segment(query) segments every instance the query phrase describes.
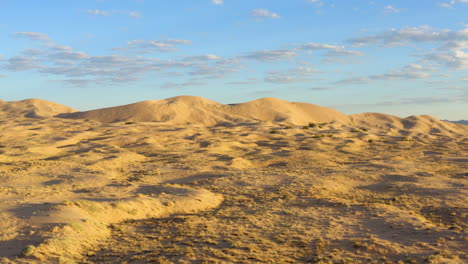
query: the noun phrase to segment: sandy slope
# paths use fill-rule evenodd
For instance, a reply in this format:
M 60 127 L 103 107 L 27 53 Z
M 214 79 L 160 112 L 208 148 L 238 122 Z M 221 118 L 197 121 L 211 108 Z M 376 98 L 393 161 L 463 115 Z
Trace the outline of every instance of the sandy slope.
M 292 124 L 307 124 L 311 122 L 349 121 L 347 116 L 335 110 L 315 105 L 304 103 L 295 103 L 273 98 L 265 98 L 245 103 L 230 105 L 225 105 L 199 97 L 191 96 L 180 96 L 162 100 L 150 100 L 122 106 L 100 109 L 84 112 L 61 115 L 61 117 L 76 119 L 89 119 L 104 122 L 158 122 L 175 125 L 180 124 L 190 124 L 213 125 L 223 123 L 232 123 L 236 124 L 242 122 L 261 121 L 280 122 Z
M 468 127 L 440 121 L 428 116 L 402 118 L 381 114 L 367 113 L 348 117 L 333 110 L 307 104 L 300 104 L 269 98 L 236 105 L 223 105 L 201 98 L 178 97 L 159 101 L 147 101 L 127 106 L 74 114 L 77 119 L 25 117 L 27 110 L 3 106 L 0 125 L 0 263 L 311 263 L 466 263 L 468 248 L 468 188 Z M 169 114 L 165 122 L 157 123 L 136 121 L 162 117 Z M 55 104 L 44 104 L 43 109 L 53 116 Z M 199 124 L 208 118 L 208 124 L 231 123 L 227 126 Z M 132 119 L 134 112 L 140 119 Z
M 44 100 L 38 99 L 25 99 L 27 100 L 6 102 L 7 101 L 0 100 L 0 116 L 15 116 L 13 117 L 23 116 L 32 118 L 45 117 L 49 117 L 64 113 L 71 113 L 77 111 L 67 106 Z

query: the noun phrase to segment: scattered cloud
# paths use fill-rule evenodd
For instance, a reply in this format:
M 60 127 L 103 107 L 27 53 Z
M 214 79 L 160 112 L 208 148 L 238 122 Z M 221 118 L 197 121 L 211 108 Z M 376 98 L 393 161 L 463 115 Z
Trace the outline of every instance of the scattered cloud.
M 355 46 L 363 46 L 379 44 L 384 47 L 401 46 L 410 45 L 416 43 L 428 43 L 438 45 L 438 46 L 427 51 L 420 56 L 426 61 L 430 60 L 447 67 L 458 70 L 464 70 L 468 69 L 468 55 L 463 50 L 468 48 L 468 28 L 464 28 L 458 31 L 445 29 L 441 30 L 433 29 L 427 26 L 421 26 L 417 27 L 410 27 L 399 29 L 393 29 L 372 35 L 354 38 L 347 41 Z
M 301 46 L 300 49 L 303 50 L 311 51 L 316 50 L 325 50 L 329 51 L 325 54 L 325 57 L 324 62 L 329 63 L 344 62 L 342 58 L 353 56 L 362 56 L 365 54 L 364 53 L 360 51 L 348 50 L 343 46 L 339 46 L 327 44 L 312 43 L 308 43 L 306 44 Z
M 320 0 L 307 0 L 308 3 L 312 3 L 316 5 L 314 6 L 320 7 L 324 5 L 324 2 Z
M 456 51 L 451 51 L 438 53 L 428 54 L 424 56 L 425 59 L 430 60 L 447 67 L 456 70 L 468 70 L 468 53 L 464 52 L 460 50 L 454 50 Z
M 14 56 L 8 60 L 8 64 L 4 67 L 8 70 L 13 71 L 21 71 L 37 69 L 41 68 L 37 57 L 29 56 Z
M 188 81 L 190 82 L 178 83 L 168 82 L 161 85 L 161 88 L 164 89 L 179 89 L 188 88 L 196 86 L 202 86 L 207 85 L 207 83 L 198 81 Z
M 224 4 L 224 0 L 212 0 L 212 3 L 216 5 L 220 5 Z
M 309 43 L 304 45 L 303 46 L 302 44 L 301 49 L 306 50 L 334 50 L 341 49 L 343 48 L 335 45 L 324 44 L 314 43 Z
M 281 17 L 276 13 L 273 12 L 266 9 L 255 9 L 251 11 L 250 14 L 252 17 L 261 18 L 268 18 L 277 19 Z
M 446 8 L 452 8 L 455 4 L 462 3 L 468 3 L 468 0 L 451 0 L 451 1 L 443 3 L 440 3 L 439 6 Z
M 329 87 L 323 86 L 325 87 L 315 87 L 309 88 L 309 90 L 316 91 L 322 91 L 333 90 L 336 88 L 334 87 Z
M 400 80 L 423 79 L 431 77 L 429 73 L 435 70 L 434 68 L 428 68 L 421 65 L 415 64 L 410 64 L 398 70 L 392 70 L 380 75 L 373 75 L 357 77 L 349 78 L 338 81 L 336 84 L 342 84 L 346 85 L 351 84 L 363 84 L 368 83 L 372 81 L 385 80 Z
M 307 67 L 298 67 L 284 71 L 273 71 L 269 72 L 265 78 L 266 83 L 267 82 L 279 84 L 293 83 L 302 82 L 310 80 L 312 76 L 316 75 L 319 71 L 315 69 Z
M 240 57 L 242 58 L 265 62 L 273 61 L 292 60 L 296 55 L 297 57 L 297 53 L 292 50 L 263 50 L 261 51 L 257 51 L 249 53 L 246 55 Z
M 184 58 L 184 61 L 207 61 L 222 60 L 222 57 L 216 55 L 210 54 L 208 54 L 206 55 L 192 56 Z
M 384 7 L 384 13 L 400 13 L 401 11 L 402 10 L 398 9 L 391 5 L 388 5 Z
M 107 11 L 100 10 L 96 9 L 90 9 L 86 11 L 89 15 L 100 16 L 110 16 L 110 13 Z
M 128 11 L 128 16 L 135 18 L 141 18 L 142 16 L 140 12 L 136 11 L 130 11 L 129 13 Z
M 134 18 L 141 18 L 142 16 L 140 12 L 138 11 L 133 11 L 117 10 L 113 10 L 109 11 L 96 9 L 90 9 L 86 11 L 87 13 L 87 14 L 95 16 L 110 16 L 113 14 L 120 14 L 128 16 Z
M 50 39 L 46 34 L 35 32 L 17 32 L 13 34 L 18 37 L 22 37 L 27 38 L 32 41 L 40 41 L 45 42 L 50 41 Z
M 441 43 L 447 43 L 457 41 L 468 41 L 468 29 L 463 29 L 459 31 L 447 30 L 449 29 L 441 30 L 437 30 L 427 26 L 421 26 L 417 27 L 409 27 L 398 29 L 391 29 L 377 34 L 353 38 L 349 39 L 348 42 L 355 46 L 364 46 L 374 44 L 380 44 L 383 46 L 399 46 L 406 45 L 410 43 L 420 43 L 424 42 Z
M 168 39 L 163 41 L 159 40 L 152 40 L 148 41 L 142 40 L 134 40 L 128 41 L 124 47 L 120 47 L 114 48 L 114 50 L 121 51 L 131 51 L 131 52 L 143 54 L 159 52 L 173 52 L 178 51 L 176 45 L 188 45 L 192 42 L 188 40 L 176 39 Z

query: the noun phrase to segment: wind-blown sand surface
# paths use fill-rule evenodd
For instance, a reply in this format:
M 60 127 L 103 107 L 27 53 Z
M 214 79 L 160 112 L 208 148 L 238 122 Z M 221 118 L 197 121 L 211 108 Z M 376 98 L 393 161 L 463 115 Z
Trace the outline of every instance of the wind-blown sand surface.
M 444 122 L 428 116 L 397 117 L 383 114 L 369 113 L 348 116 L 329 108 L 268 98 L 235 105 L 224 105 L 202 98 L 184 96 L 80 113 L 61 105 L 37 99 L 14 102 L 0 102 L 0 263 L 396 263 L 466 263 L 468 259 L 468 126 Z

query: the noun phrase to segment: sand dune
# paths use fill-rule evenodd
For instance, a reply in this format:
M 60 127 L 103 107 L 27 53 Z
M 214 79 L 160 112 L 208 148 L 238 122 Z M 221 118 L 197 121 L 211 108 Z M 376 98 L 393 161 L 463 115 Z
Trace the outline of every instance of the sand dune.
M 42 100 L 28 100 L 17 102 L 0 102 L 0 263 L 348 263 L 467 263 L 468 218 L 467 211 L 468 126 L 447 123 L 428 116 L 399 117 L 383 114 L 369 113 L 347 116 L 331 109 L 313 105 L 266 98 L 240 104 L 225 105 L 201 98 L 183 96 L 85 112 L 68 113 L 53 117 L 57 113 L 74 111 L 66 107 Z
M 335 128 L 342 126 L 355 126 L 363 128 L 376 128 L 390 134 L 412 136 L 417 136 L 422 134 L 463 135 L 468 130 L 465 126 L 441 121 L 431 116 L 413 116 L 405 118 L 379 113 L 365 113 L 348 116 L 336 110 L 308 103 L 290 102 L 275 98 L 264 98 L 244 103 L 225 105 L 204 98 L 193 96 L 179 96 L 162 100 L 151 100 L 120 106 L 100 109 L 83 112 L 77 112 L 61 114 L 57 117 L 72 119 L 85 119 L 94 120 L 106 123 L 121 122 L 156 122 L 169 125 L 194 124 L 205 126 L 224 124 L 236 125 L 243 123 L 269 122 L 290 125 L 305 126 L 311 123 L 328 123 L 333 122 L 337 124 Z
M 351 115 L 350 118 L 354 124 L 370 128 L 376 128 L 388 131 L 390 133 L 405 133 L 412 134 L 436 134 L 448 136 L 459 135 L 465 135 L 468 127 L 464 125 L 447 122 L 439 120 L 429 115 L 413 116 L 402 118 L 386 114 L 376 113 L 362 113 L 360 114 Z
M 56 103 L 44 100 L 38 99 L 27 99 L 25 100 L 8 102 L 0 100 L 0 115 L 20 116 L 31 117 L 49 117 L 64 113 L 69 113 L 76 112 L 76 110 L 66 106 Z
M 159 122 L 169 124 L 188 124 L 213 125 L 223 123 L 258 122 L 278 122 L 298 125 L 314 122 L 348 121 L 348 118 L 343 114 L 335 110 L 315 105 L 304 103 L 295 103 L 273 98 L 266 98 L 260 99 L 246 103 L 227 105 L 222 104 L 199 97 L 191 96 L 179 96 L 163 100 L 145 101 L 132 104 L 89 111 L 62 115 L 59 117 L 78 119 L 90 119 L 105 122 Z

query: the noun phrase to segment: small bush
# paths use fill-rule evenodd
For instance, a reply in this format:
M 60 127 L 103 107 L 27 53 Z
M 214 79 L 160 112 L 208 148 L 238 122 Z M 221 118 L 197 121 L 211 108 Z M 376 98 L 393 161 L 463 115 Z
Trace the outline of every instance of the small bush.
M 35 250 L 36 250 L 35 246 L 31 245 L 26 246 L 24 249 L 23 249 L 19 255 L 19 257 L 23 258 L 31 256 L 33 253 L 34 255 Z
M 126 122 L 123 124 L 128 125 L 136 124 L 136 122 L 135 122 L 129 121 L 131 122 Z
M 272 130 L 271 129 L 270 134 L 279 134 L 280 132 L 276 130 Z
M 352 127 L 351 132 L 356 133 L 361 133 L 362 131 L 358 129 L 354 128 L 353 129 Z
M 309 129 L 309 126 L 303 126 L 302 129 Z
M 373 139 L 369 139 L 368 141 L 369 143 L 373 143 L 375 141 Z
M 290 126 L 287 126 L 283 129 L 292 129 L 294 127 Z
M 317 124 L 315 123 L 309 123 L 309 125 L 308 126 L 312 128 L 317 127 Z
M 403 141 L 414 141 L 414 139 L 410 137 L 404 137 L 400 140 Z

